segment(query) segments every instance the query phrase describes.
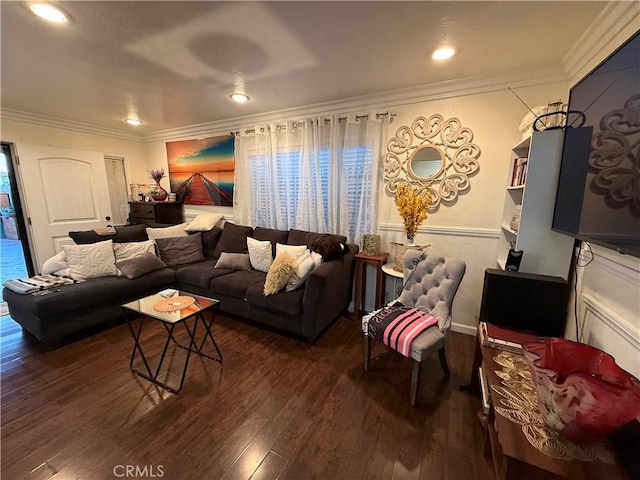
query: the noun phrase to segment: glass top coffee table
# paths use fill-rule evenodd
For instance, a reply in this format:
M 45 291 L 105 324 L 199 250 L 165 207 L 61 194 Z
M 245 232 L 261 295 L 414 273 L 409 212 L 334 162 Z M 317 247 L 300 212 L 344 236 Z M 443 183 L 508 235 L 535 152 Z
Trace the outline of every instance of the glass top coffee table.
M 211 331 L 216 312 L 219 307 L 220 301 L 174 289 L 167 289 L 160 292 L 121 305 L 124 316 L 134 339 L 134 345 L 130 361 L 130 368 L 134 373 L 171 392 L 178 393 L 182 388 L 191 352 L 221 363 L 222 355 Z M 162 375 L 170 376 L 170 365 L 166 371 L 161 370 L 170 346 L 185 351 L 181 376 L 177 386 L 172 386 L 166 381 L 159 380 Z M 152 341 L 158 335 L 152 335 L 143 342 L 143 327 L 146 321 L 160 322 L 167 334 L 155 369 L 151 365 L 150 350 L 157 351 Z M 207 344 L 214 348 L 217 356 L 213 356 L 204 352 Z M 204 331 L 200 342 L 195 340 L 200 323 Z M 187 341 L 179 341 L 177 328 L 186 333 Z M 135 366 L 137 355 L 142 361 L 144 368 Z M 131 319 L 128 311 L 138 314 L 137 318 Z M 206 311 L 211 312 L 209 320 L 202 314 Z M 143 350 L 143 343 L 148 351 L 146 355 Z M 176 356 L 172 354 L 170 362 L 174 361 Z

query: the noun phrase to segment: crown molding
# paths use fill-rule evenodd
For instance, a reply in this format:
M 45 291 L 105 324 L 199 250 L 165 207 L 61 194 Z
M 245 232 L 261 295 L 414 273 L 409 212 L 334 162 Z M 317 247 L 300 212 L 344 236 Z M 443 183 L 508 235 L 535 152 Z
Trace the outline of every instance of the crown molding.
M 28 112 L 6 108 L 0 108 L 0 120 L 6 120 L 32 124 L 71 131 L 108 137 L 137 142 L 142 142 L 142 137 L 140 134 L 127 132 L 66 119 Z
M 563 59 L 563 63 L 568 78 L 574 85 L 583 76 L 611 53 L 609 44 L 619 36 L 617 44 L 621 44 L 637 30 L 640 23 L 640 3 L 633 1 L 617 1 L 608 3 L 591 25 L 573 45 Z
M 449 98 L 493 92 L 513 88 L 520 88 L 558 82 L 567 82 L 563 69 L 559 66 L 555 68 L 538 70 L 534 73 L 525 72 L 473 77 L 372 94 L 334 101 L 291 108 L 182 127 L 151 132 L 143 135 L 143 142 L 178 140 L 238 130 L 266 122 L 276 122 L 301 116 L 343 114 L 347 111 L 352 112 L 368 112 L 372 110 L 392 109 L 401 106 Z

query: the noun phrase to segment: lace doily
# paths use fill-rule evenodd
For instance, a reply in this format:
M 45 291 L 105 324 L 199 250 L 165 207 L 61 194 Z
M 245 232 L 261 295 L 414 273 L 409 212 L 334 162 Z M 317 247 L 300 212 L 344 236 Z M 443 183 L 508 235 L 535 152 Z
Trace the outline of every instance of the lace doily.
M 615 458 L 607 446 L 602 441 L 585 445 L 577 444 L 559 435 L 557 431 L 547 426 L 538 408 L 538 402 L 537 395 L 530 371 L 522 355 L 505 351 L 501 351 L 494 359 L 495 363 L 502 368 L 494 372 L 501 380 L 501 385 L 491 385 L 492 389 L 500 396 L 500 406 L 494 406 L 495 412 L 515 423 L 521 425 L 523 433 L 532 446 L 546 455 L 554 458 L 568 460 L 592 461 L 598 459 L 609 464 L 615 464 Z

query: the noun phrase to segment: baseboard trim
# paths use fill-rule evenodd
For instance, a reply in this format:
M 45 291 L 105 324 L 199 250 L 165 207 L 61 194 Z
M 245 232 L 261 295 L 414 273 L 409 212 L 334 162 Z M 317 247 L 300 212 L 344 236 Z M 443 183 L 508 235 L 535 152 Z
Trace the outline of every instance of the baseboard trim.
M 477 336 L 477 330 L 475 326 L 469 326 L 469 325 L 452 322 L 451 329 L 452 331 L 473 336 Z

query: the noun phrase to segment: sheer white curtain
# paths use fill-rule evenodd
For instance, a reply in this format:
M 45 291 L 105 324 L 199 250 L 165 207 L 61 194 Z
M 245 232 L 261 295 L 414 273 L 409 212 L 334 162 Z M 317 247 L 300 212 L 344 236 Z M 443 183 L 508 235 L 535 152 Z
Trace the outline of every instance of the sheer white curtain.
M 337 233 L 347 236 L 348 241 L 360 244 L 363 234 L 377 231 L 377 212 L 380 156 L 387 134 L 388 120 L 386 116 L 377 119 L 374 112 L 367 117 L 347 116 L 347 120 L 340 120 L 337 116 L 291 121 L 281 124 L 257 125 L 252 132 L 242 132 L 236 136 L 235 147 L 236 158 L 234 206 L 234 217 L 238 223 L 282 229 L 292 228 L 327 233 Z

